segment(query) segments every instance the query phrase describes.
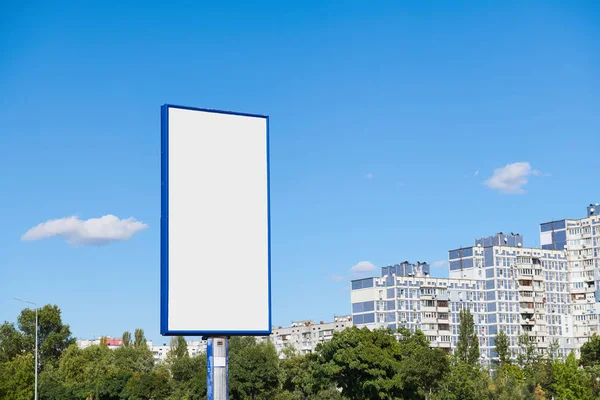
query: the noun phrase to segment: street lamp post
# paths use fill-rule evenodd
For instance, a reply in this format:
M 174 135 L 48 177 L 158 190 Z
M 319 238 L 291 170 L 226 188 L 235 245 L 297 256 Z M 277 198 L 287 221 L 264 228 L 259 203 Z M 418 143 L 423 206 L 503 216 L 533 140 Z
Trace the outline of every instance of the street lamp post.
M 14 298 L 14 300 L 30 304 L 35 306 L 35 373 L 34 400 L 38 400 L 38 309 L 36 303 L 17 298 Z

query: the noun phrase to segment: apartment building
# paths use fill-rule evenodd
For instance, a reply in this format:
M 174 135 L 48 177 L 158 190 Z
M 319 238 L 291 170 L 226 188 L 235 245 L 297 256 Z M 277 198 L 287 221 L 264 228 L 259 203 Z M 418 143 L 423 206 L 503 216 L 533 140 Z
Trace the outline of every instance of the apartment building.
M 564 336 L 569 332 L 572 322 L 569 305 L 568 266 L 565 251 L 524 247 L 523 235 L 499 233 L 495 235 L 475 240 L 474 246 L 449 251 L 449 277 L 456 279 L 473 279 L 483 283 L 483 298 L 479 307 L 483 309 L 483 314 L 476 320 L 477 332 L 482 340 L 481 347 L 482 360 L 496 358 L 494 350 L 496 334 L 503 330 L 509 337 L 511 350 L 516 353 L 519 348 L 518 339 L 521 334 L 527 333 L 531 342 L 535 342 L 539 349 L 547 349 L 551 342 L 558 342 L 560 355 L 565 357 L 574 347 L 572 342 Z
M 481 362 L 487 364 L 497 356 L 494 351 L 496 334 L 502 329 L 509 337 L 511 350 L 519 352 L 518 336 L 526 332 L 541 350 L 547 348 L 555 340 L 560 344 L 560 355 L 565 355 L 576 347 L 564 334 L 570 331 L 572 323 L 569 306 L 570 301 L 568 288 L 567 257 L 563 251 L 529 248 L 524 247 L 522 234 L 500 234 L 476 239 L 473 246 L 449 250 L 449 278 L 434 278 L 429 275 L 429 264 L 418 262 L 414 264 L 405 263 L 381 268 L 381 277 L 373 277 L 353 281 L 351 294 L 352 314 L 355 325 L 372 328 L 389 327 L 395 330 L 401 326 L 412 330 L 421 329 L 430 341 L 433 347 L 454 350 L 458 341 L 460 309 L 468 308 L 474 318 L 475 328 L 480 341 Z
M 360 327 L 366 326 L 371 329 L 386 327 L 395 330 L 403 327 L 413 331 L 420 329 L 431 343 L 432 347 L 438 347 L 450 352 L 455 346 L 458 339 L 459 313 L 463 307 L 469 307 L 478 325 L 485 329 L 479 322 L 484 319 L 483 294 L 483 282 L 475 279 L 459 279 L 435 278 L 430 276 L 430 268 L 428 264 L 419 262 L 412 264 L 407 261 L 400 264 L 381 268 L 381 277 L 373 277 L 352 281 L 351 301 L 352 305 L 352 316 L 354 324 Z M 485 341 L 485 337 L 479 340 Z
M 564 332 L 565 338 L 577 350 L 595 333 L 600 333 L 600 204 L 589 204 L 586 211 L 586 217 L 578 219 L 565 219 L 552 221 L 540 224 L 540 242 L 543 249 L 552 249 L 564 252 L 567 258 L 569 313 L 572 322 Z
M 321 321 L 318 323 L 312 320 L 305 320 L 293 322 L 290 327 L 277 326 L 272 328 L 272 334 L 269 336 L 256 338 L 259 342 L 269 340 L 273 343 L 277 350 L 280 358 L 284 357 L 283 350 L 288 347 L 293 348 L 299 354 L 306 354 L 314 351 L 318 344 L 330 341 L 332 339 L 334 332 L 339 332 L 353 325 L 352 315 L 345 315 L 341 316 L 334 316 L 334 320 L 330 322 Z

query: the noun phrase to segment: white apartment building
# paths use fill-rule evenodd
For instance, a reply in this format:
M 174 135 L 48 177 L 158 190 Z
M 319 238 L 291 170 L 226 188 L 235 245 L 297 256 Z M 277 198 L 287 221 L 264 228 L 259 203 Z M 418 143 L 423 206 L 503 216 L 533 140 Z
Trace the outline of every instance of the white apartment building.
M 382 268 L 381 276 L 352 281 L 351 297 L 353 321 L 356 326 L 400 328 L 405 327 L 411 330 L 421 329 L 430 341 L 432 346 L 450 350 L 455 349 L 459 333 L 459 314 L 461 309 L 468 308 L 473 316 L 476 332 L 480 341 L 481 362 L 486 365 L 497 356 L 494 351 L 496 334 L 502 329 L 509 337 L 511 350 L 518 352 L 518 336 L 525 332 L 543 350 L 555 339 L 560 345 L 560 355 L 565 356 L 576 346 L 563 335 L 571 329 L 572 319 L 569 312 L 569 300 L 567 262 L 564 251 L 524 248 L 522 235 L 500 233 L 494 236 L 475 240 L 474 246 L 449 251 L 449 278 L 434 278 L 429 275 L 429 264 L 423 263 L 411 264 L 407 262 Z
M 314 351 L 318 344 L 330 341 L 333 336 L 334 332 L 339 332 L 353 325 L 352 315 L 345 315 L 343 316 L 334 316 L 334 320 L 330 322 L 321 321 L 317 324 L 312 320 L 294 321 L 290 327 L 286 327 L 280 326 L 272 328 L 272 332 L 270 336 L 256 338 L 260 341 L 265 341 L 269 340 L 273 343 L 277 350 L 280 358 L 284 357 L 283 350 L 287 347 L 292 347 L 299 354 L 306 354 Z
M 568 262 L 569 313 L 571 320 L 568 328 L 563 332 L 565 339 L 571 343 L 576 351 L 595 333 L 600 333 L 600 204 L 590 204 L 587 208 L 587 217 L 579 219 L 564 219 L 540 224 L 540 242 L 543 249 L 553 249 L 565 252 Z
M 390 328 L 396 330 L 403 327 L 413 331 L 421 329 L 433 347 L 438 347 L 450 352 L 456 344 L 458 336 L 458 314 L 463 307 L 469 307 L 479 328 L 486 329 L 478 321 L 483 321 L 485 314 L 483 304 L 483 281 L 472 279 L 458 279 L 434 278 L 429 275 L 429 265 L 425 263 L 410 264 L 406 261 L 398 265 L 383 267 L 380 278 L 374 277 L 352 281 L 351 301 L 353 322 L 357 326 L 361 327 L 365 326 L 371 329 L 382 328 Z M 486 339 L 478 332 L 483 346 Z

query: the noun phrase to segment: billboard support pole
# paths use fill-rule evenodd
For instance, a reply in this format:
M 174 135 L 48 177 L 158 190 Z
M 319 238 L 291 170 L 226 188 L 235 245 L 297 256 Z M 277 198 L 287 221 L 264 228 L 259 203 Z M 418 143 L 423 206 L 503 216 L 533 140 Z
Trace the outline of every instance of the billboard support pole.
M 228 355 L 228 338 L 224 337 L 207 337 L 207 396 L 208 400 L 228 400 L 229 396 Z

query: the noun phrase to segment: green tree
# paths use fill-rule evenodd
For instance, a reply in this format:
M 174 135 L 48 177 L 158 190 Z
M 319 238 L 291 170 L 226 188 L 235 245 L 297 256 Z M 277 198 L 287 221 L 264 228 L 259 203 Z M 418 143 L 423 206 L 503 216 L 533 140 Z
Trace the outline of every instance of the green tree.
M 581 346 L 580 351 L 580 364 L 585 367 L 592 367 L 600 364 L 600 336 L 595 333 L 588 339 L 588 341 Z
M 172 388 L 168 370 L 163 367 L 158 367 L 157 369 L 149 373 L 135 373 L 128 381 L 124 389 L 123 390 L 122 397 L 130 400 L 167 400 L 171 394 Z
M 201 399 L 205 397 L 207 388 L 206 354 L 204 353 L 194 357 L 190 357 L 174 358 L 171 367 L 173 392 L 171 396 L 172 400 Z
M 553 368 L 554 382 L 553 386 L 556 394 L 556 398 L 562 400 L 593 400 L 593 394 L 591 380 L 586 371 L 578 368 L 578 362 L 573 352 L 571 352 L 564 362 L 558 361 L 554 361 Z
M 124 347 L 130 347 L 131 343 L 131 334 L 129 331 L 125 331 L 122 336 L 122 342 L 121 346 Z
M 309 353 L 305 355 L 298 354 L 291 346 L 283 350 L 284 357 L 280 362 L 281 379 L 282 389 L 287 392 L 295 398 L 302 399 L 312 398 L 320 393 L 324 397 L 324 391 L 329 389 L 329 385 L 327 381 L 319 378 L 317 370 L 318 366 L 317 361 L 318 357 L 316 353 Z
M 29 400 L 33 398 L 34 394 L 34 356 L 31 354 L 19 354 L 10 361 L 0 363 L 0 399 L 9 400 Z
M 419 330 L 413 333 L 406 329 L 401 329 L 399 332 L 401 336 L 399 341 L 401 360 L 399 368 L 399 372 L 402 382 L 404 398 L 422 398 L 429 399 L 436 392 L 440 389 L 443 380 L 449 368 L 449 359 L 442 349 L 432 349 L 424 334 Z
M 442 383 L 439 391 L 432 396 L 432 399 L 439 400 L 487 400 L 492 398 L 491 386 L 491 381 L 488 372 L 483 370 L 478 365 L 472 365 L 459 361 L 451 365 L 449 373 Z
M 342 395 L 350 400 L 399 398 L 403 396 L 403 388 L 402 377 L 399 373 L 402 355 L 401 346 L 394 336 L 391 330 L 376 330 L 372 331 L 366 328 L 361 329 L 353 327 L 335 333 L 331 341 L 317 346 L 319 369 L 319 374 L 342 390 Z
M 56 365 L 60 357 L 63 353 L 75 340 L 71 336 L 70 327 L 62 323 L 61 313 L 60 309 L 55 305 L 46 305 L 38 310 L 38 324 L 39 370 L 41 371 L 47 365 Z M 9 360 L 18 354 L 35 354 L 35 333 L 36 329 L 35 318 L 35 310 L 27 308 L 22 310 L 17 320 L 18 330 L 13 324 L 5 323 L 0 327 L 0 361 L 5 360 Z
M 137 347 L 146 346 L 146 340 L 145 338 L 143 329 L 139 328 L 135 330 L 134 335 L 134 347 Z
M 179 359 L 189 357 L 187 342 L 183 336 L 177 336 L 172 338 L 171 337 L 169 356 L 174 357 L 172 358 Z
M 120 347 L 114 350 L 114 359 L 115 365 L 119 371 L 121 371 L 132 374 L 135 373 L 147 373 L 151 372 L 154 366 L 154 358 L 149 347 L 145 346 L 140 347 Z
M 22 333 L 18 331 L 14 324 L 5 321 L 0 327 L 0 363 L 10 361 L 19 354 L 23 353 L 23 340 Z
M 243 400 L 244 399 L 272 399 L 278 391 L 280 385 L 279 376 L 279 359 L 275 348 L 271 342 L 265 342 L 257 343 L 254 337 L 232 337 L 229 341 L 229 364 L 230 390 L 232 398 Z
M 471 365 L 476 365 L 480 357 L 479 346 L 479 340 L 475 331 L 474 319 L 468 308 L 462 308 L 459 314 L 459 336 L 455 354 L 459 361 Z
M 510 347 L 510 342 L 508 336 L 503 330 L 500 330 L 495 338 L 495 351 L 497 355 L 498 359 L 497 361 L 498 365 L 510 364 L 511 360 Z

